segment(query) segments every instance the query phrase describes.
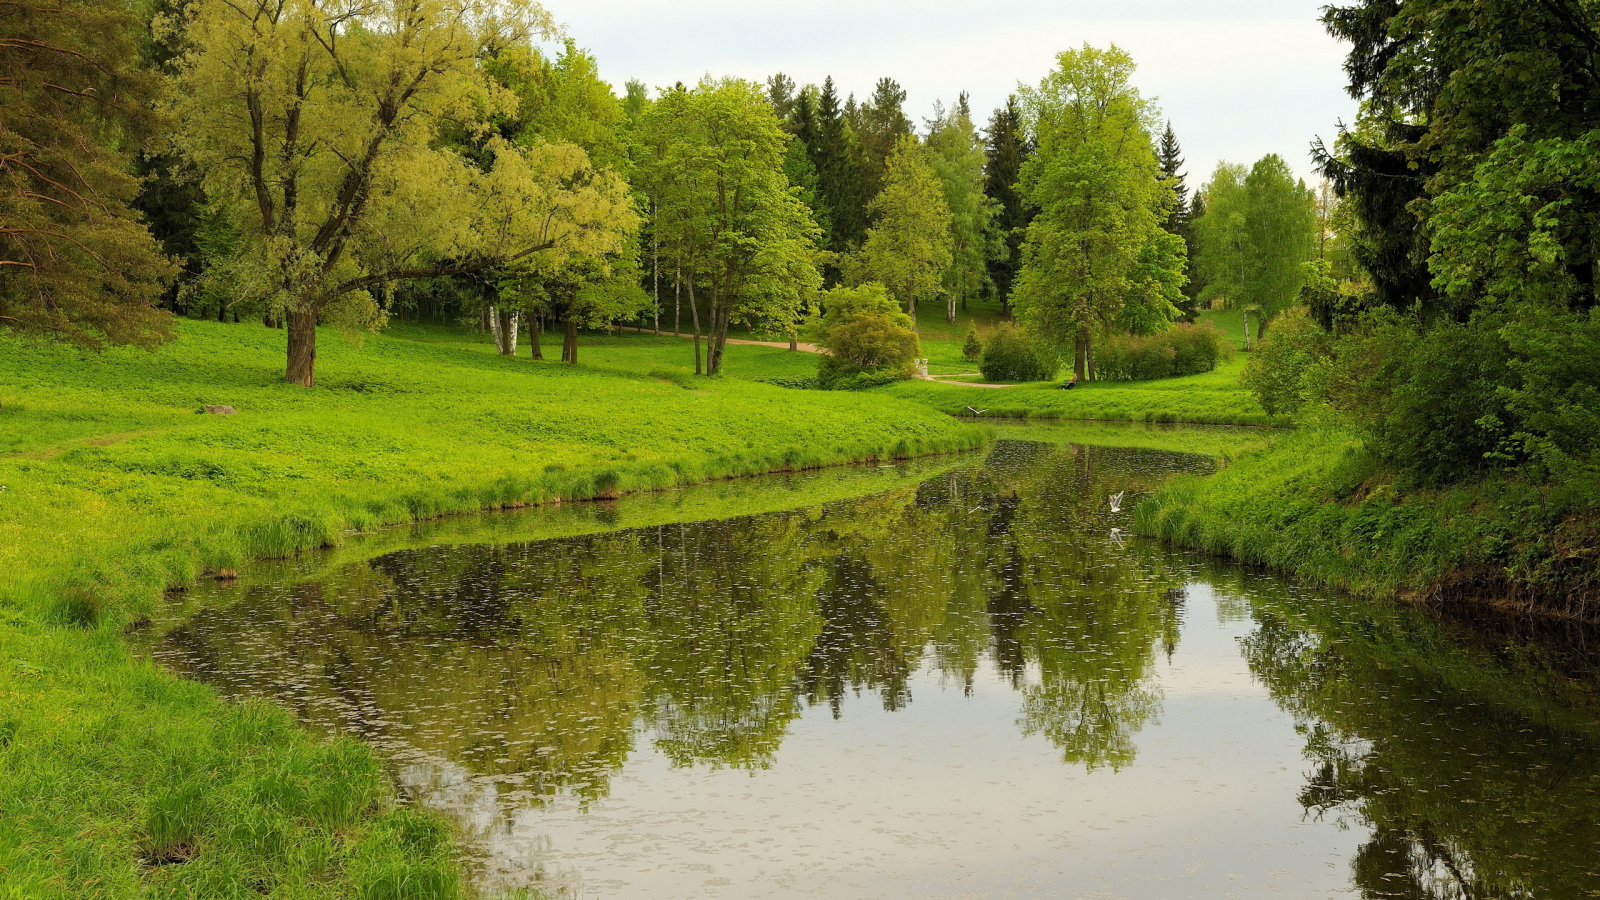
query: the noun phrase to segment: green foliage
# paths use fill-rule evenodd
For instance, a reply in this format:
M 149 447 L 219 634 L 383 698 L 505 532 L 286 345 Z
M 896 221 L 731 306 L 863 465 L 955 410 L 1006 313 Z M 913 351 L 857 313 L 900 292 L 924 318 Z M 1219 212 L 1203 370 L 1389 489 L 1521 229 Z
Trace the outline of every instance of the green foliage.
M 984 193 L 985 175 L 984 146 L 966 110 L 966 99 L 964 94 L 960 105 L 949 112 L 938 115 L 931 125 L 926 145 L 930 161 L 943 187 L 946 203 L 951 213 L 950 230 L 951 266 L 945 271 L 944 284 L 947 323 L 955 323 L 958 310 L 988 287 L 988 264 L 991 258 L 1005 251 L 1004 244 L 994 232 L 993 224 L 999 211 L 998 205 Z
M 1037 340 L 1017 326 L 1006 323 L 996 328 L 985 342 L 979 367 L 985 379 L 991 382 L 1025 382 L 1046 381 L 1054 378 L 1060 365 L 1058 354 L 1047 345 Z
M 1233 348 L 1222 331 L 1208 324 L 1199 325 L 1179 324 L 1167 331 L 1150 336 L 1128 335 L 1116 336 L 1104 341 L 1095 352 L 1095 375 L 1098 380 L 1117 381 L 1145 381 L 1201 374 L 1212 371 L 1221 363 L 1233 359 Z M 1268 413 L 1277 412 L 1269 407 Z
M 982 356 L 983 344 L 978 335 L 976 328 L 969 328 L 962 345 L 962 358 L 968 361 L 975 362 Z
M 816 242 L 822 233 L 784 174 L 783 164 L 790 141 L 758 85 L 734 79 L 707 79 L 692 90 L 671 90 L 659 98 L 644 115 L 640 130 L 643 184 L 655 211 L 653 229 L 664 257 L 689 286 L 690 307 L 697 309 L 695 287 L 702 288 L 707 300 L 710 344 L 705 371 L 715 375 L 721 367 L 729 325 L 735 322 L 787 332 L 809 312 L 815 292 L 821 287 Z
M 1023 168 L 1022 191 L 1038 213 L 1029 226 L 1023 265 L 1013 298 L 1021 320 L 1044 340 L 1075 348 L 1076 370 L 1082 374 L 1092 338 L 1112 330 L 1159 331 L 1176 317 L 1184 276 L 1183 240 L 1161 228 L 1175 200 L 1172 184 L 1161 177 L 1152 140 L 1155 111 L 1130 83 L 1135 66 L 1130 56 L 1114 46 L 1104 51 L 1085 46 L 1082 50 L 1060 54 L 1058 67 L 1037 88 L 1023 91 L 1023 105 L 1038 140 L 1037 152 Z
M 1280 318 L 1251 355 L 1245 367 L 1242 381 L 1256 396 L 1269 414 L 1293 414 L 1298 412 L 1311 397 L 1311 385 L 1308 379 L 1314 366 L 1326 361 L 1331 355 L 1331 336 L 1319 327 L 1304 310 L 1293 310 Z
M 883 189 L 872 201 L 870 208 L 877 218 L 875 224 L 868 230 L 861 250 L 846 267 L 853 283 L 877 282 L 889 288 L 914 320 L 919 300 L 938 290 L 952 261 L 952 215 L 940 180 L 927 152 L 912 136 L 903 137 L 895 146 L 888 159 Z
M 1287 435 L 1269 449 L 1241 456 L 1215 477 L 1174 481 L 1136 511 L 1137 530 L 1184 546 L 1286 571 L 1328 586 L 1374 597 L 1408 596 L 1433 603 L 1489 603 L 1577 618 L 1593 618 L 1600 577 L 1591 557 L 1600 529 L 1600 481 L 1593 472 L 1541 486 L 1498 474 L 1473 483 L 1443 489 L 1399 490 L 1389 479 L 1386 463 L 1365 448 L 1361 436 L 1342 430 L 1304 429 Z
M 1315 196 L 1303 182 L 1295 179 L 1283 158 L 1271 154 L 1256 163 L 1247 173 L 1242 166 L 1223 163 L 1206 187 L 1206 214 L 1195 223 L 1199 250 L 1197 264 L 1208 284 L 1201 301 L 1222 301 L 1230 308 L 1256 312 L 1266 323 L 1297 302 L 1306 280 L 1306 266 L 1315 250 L 1316 224 Z
M 1557 312 L 1594 306 L 1597 300 L 1591 248 L 1572 239 L 1588 227 L 1593 199 L 1600 195 L 1600 131 L 1591 131 L 1573 140 L 1554 138 L 1530 141 L 1528 125 L 1518 125 L 1486 153 L 1469 178 L 1434 200 L 1431 209 L 1433 287 L 1455 307 L 1501 309 L 1524 303 Z
M 815 341 L 828 352 L 819 357 L 818 382 L 826 389 L 840 389 L 847 381 L 851 390 L 910 377 L 912 363 L 919 356 L 920 346 L 909 316 L 901 310 L 882 285 L 871 283 L 854 288 L 835 288 L 823 296 L 823 314 L 814 326 Z
M 176 271 L 131 207 L 140 183 L 130 172 L 130 155 L 151 141 L 162 124 L 151 108 L 163 86 L 156 71 L 140 66 L 139 22 L 126 4 L 63 0 L 57 3 L 11 5 L 0 19 L 0 271 L 0 333 L 20 332 L 96 350 L 108 345 L 157 346 L 172 336 L 171 316 L 155 307 Z
M 1015 280 L 1022 267 L 1023 244 L 1032 214 L 1020 189 L 1023 168 L 1034 149 L 1026 136 L 1026 128 L 1016 96 L 1011 95 L 1004 106 L 995 110 L 989 124 L 985 149 L 985 193 L 996 206 L 995 236 L 1001 244 L 989 262 L 989 275 L 997 297 L 1008 306 Z

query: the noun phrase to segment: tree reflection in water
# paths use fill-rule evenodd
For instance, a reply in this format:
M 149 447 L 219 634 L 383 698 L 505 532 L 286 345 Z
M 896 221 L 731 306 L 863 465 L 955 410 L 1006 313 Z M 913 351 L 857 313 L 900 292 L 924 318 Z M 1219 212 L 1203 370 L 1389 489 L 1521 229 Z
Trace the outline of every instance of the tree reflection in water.
M 1123 489 L 1134 499 L 1174 473 L 1209 470 L 1208 460 L 1175 454 L 1002 441 L 985 461 L 909 488 L 787 512 L 513 545 L 399 551 L 287 589 L 251 588 L 230 604 L 202 610 L 164 636 L 156 655 L 235 694 L 271 696 L 314 725 L 363 735 L 391 757 L 402 786 L 427 801 L 456 810 L 473 834 L 510 834 L 519 817 L 561 795 L 597 804 L 628 761 L 651 747 L 672 766 L 759 771 L 773 765 L 794 724 L 810 707 L 848 721 L 856 697 L 902 715 L 933 676 L 969 696 L 980 672 L 998 673 L 1015 704 L 1018 732 L 1048 740 L 1061 759 L 1083 772 L 1136 766 L 1141 732 L 1160 720 L 1164 701 L 1156 664 L 1178 654 L 1189 586 L 1208 583 L 1226 621 L 1254 621 L 1242 648 L 1253 675 L 1300 725 L 1310 766 L 1300 799 L 1309 820 L 1341 821 L 1370 835 L 1351 863 L 1351 881 L 1365 896 L 1440 899 L 1596 896 L 1600 755 L 1594 752 L 1593 671 L 1570 677 L 1570 660 L 1529 659 L 1526 640 L 1476 647 L 1424 615 L 1389 605 L 1306 599 L 1278 583 L 1138 541 L 1114 542 L 1110 528 L 1127 524 L 1106 502 Z M 549 876 L 543 846 L 522 848 L 532 869 Z

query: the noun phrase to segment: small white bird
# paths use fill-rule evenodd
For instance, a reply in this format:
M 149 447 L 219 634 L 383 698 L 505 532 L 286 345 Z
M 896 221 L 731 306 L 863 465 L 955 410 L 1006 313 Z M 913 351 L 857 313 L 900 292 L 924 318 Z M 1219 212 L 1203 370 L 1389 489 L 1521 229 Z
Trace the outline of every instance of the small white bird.
M 1120 513 L 1122 504 L 1126 491 L 1122 491 L 1110 497 L 1109 502 L 1112 513 Z
M 987 408 L 980 410 L 967 405 L 967 410 L 975 416 L 981 416 L 989 411 Z

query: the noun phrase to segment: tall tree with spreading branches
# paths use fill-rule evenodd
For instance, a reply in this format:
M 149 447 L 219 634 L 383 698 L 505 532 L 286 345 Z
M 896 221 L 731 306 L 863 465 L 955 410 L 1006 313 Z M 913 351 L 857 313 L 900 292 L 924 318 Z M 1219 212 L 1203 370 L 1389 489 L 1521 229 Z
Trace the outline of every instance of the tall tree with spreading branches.
M 597 169 L 578 145 L 544 142 L 521 146 L 494 134 L 473 154 L 440 139 L 445 127 L 481 132 L 495 117 L 517 113 L 518 97 L 488 75 L 482 62 L 504 49 L 556 34 L 544 9 L 524 0 L 193 0 L 169 27 L 181 29 L 184 49 L 170 109 L 181 124 L 174 141 L 205 178 L 206 194 L 229 205 L 241 232 L 238 268 L 248 269 L 265 305 L 281 311 L 288 327 L 286 381 L 308 387 L 315 381 L 316 327 L 321 320 L 368 324 L 383 319 L 375 294 L 394 281 L 485 271 L 547 252 L 600 254 L 621 248 L 637 218 L 627 186 L 616 174 Z
M 1029 226 L 1014 301 L 1026 327 L 1059 346 L 1072 346 L 1077 378 L 1091 377 L 1092 345 L 1097 335 L 1116 330 L 1149 333 L 1167 327 L 1177 314 L 1185 265 L 1183 241 L 1162 227 L 1176 200 L 1170 183 L 1162 178 L 1152 138 L 1156 112 L 1130 83 L 1135 66 L 1130 55 L 1114 46 L 1103 51 L 1089 46 L 1060 54 L 1058 67 L 1036 88 L 1022 91 L 1022 105 L 1037 142 L 1037 151 L 1023 169 L 1021 190 L 1038 213 Z

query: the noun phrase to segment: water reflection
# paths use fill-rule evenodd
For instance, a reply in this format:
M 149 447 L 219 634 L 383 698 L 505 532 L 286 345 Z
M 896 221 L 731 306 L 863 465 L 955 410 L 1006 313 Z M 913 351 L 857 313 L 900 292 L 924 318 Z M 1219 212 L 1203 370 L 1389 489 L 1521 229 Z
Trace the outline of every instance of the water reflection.
M 1005 441 L 984 462 L 874 496 L 731 520 L 669 525 L 523 544 L 406 549 L 288 588 L 266 584 L 196 613 L 164 636 L 156 655 L 233 693 L 273 696 L 315 726 L 363 735 L 390 755 L 403 789 L 462 822 L 489 887 L 529 884 L 582 896 L 1217 896 L 1259 893 L 1410 898 L 1581 897 L 1598 890 L 1597 769 L 1587 671 L 1473 646 L 1414 611 L 1302 597 L 1287 586 L 1112 534 L 1127 523 L 1107 498 L 1129 490 L 1129 503 L 1173 473 L 1207 470 L 1209 460 L 1176 454 Z

